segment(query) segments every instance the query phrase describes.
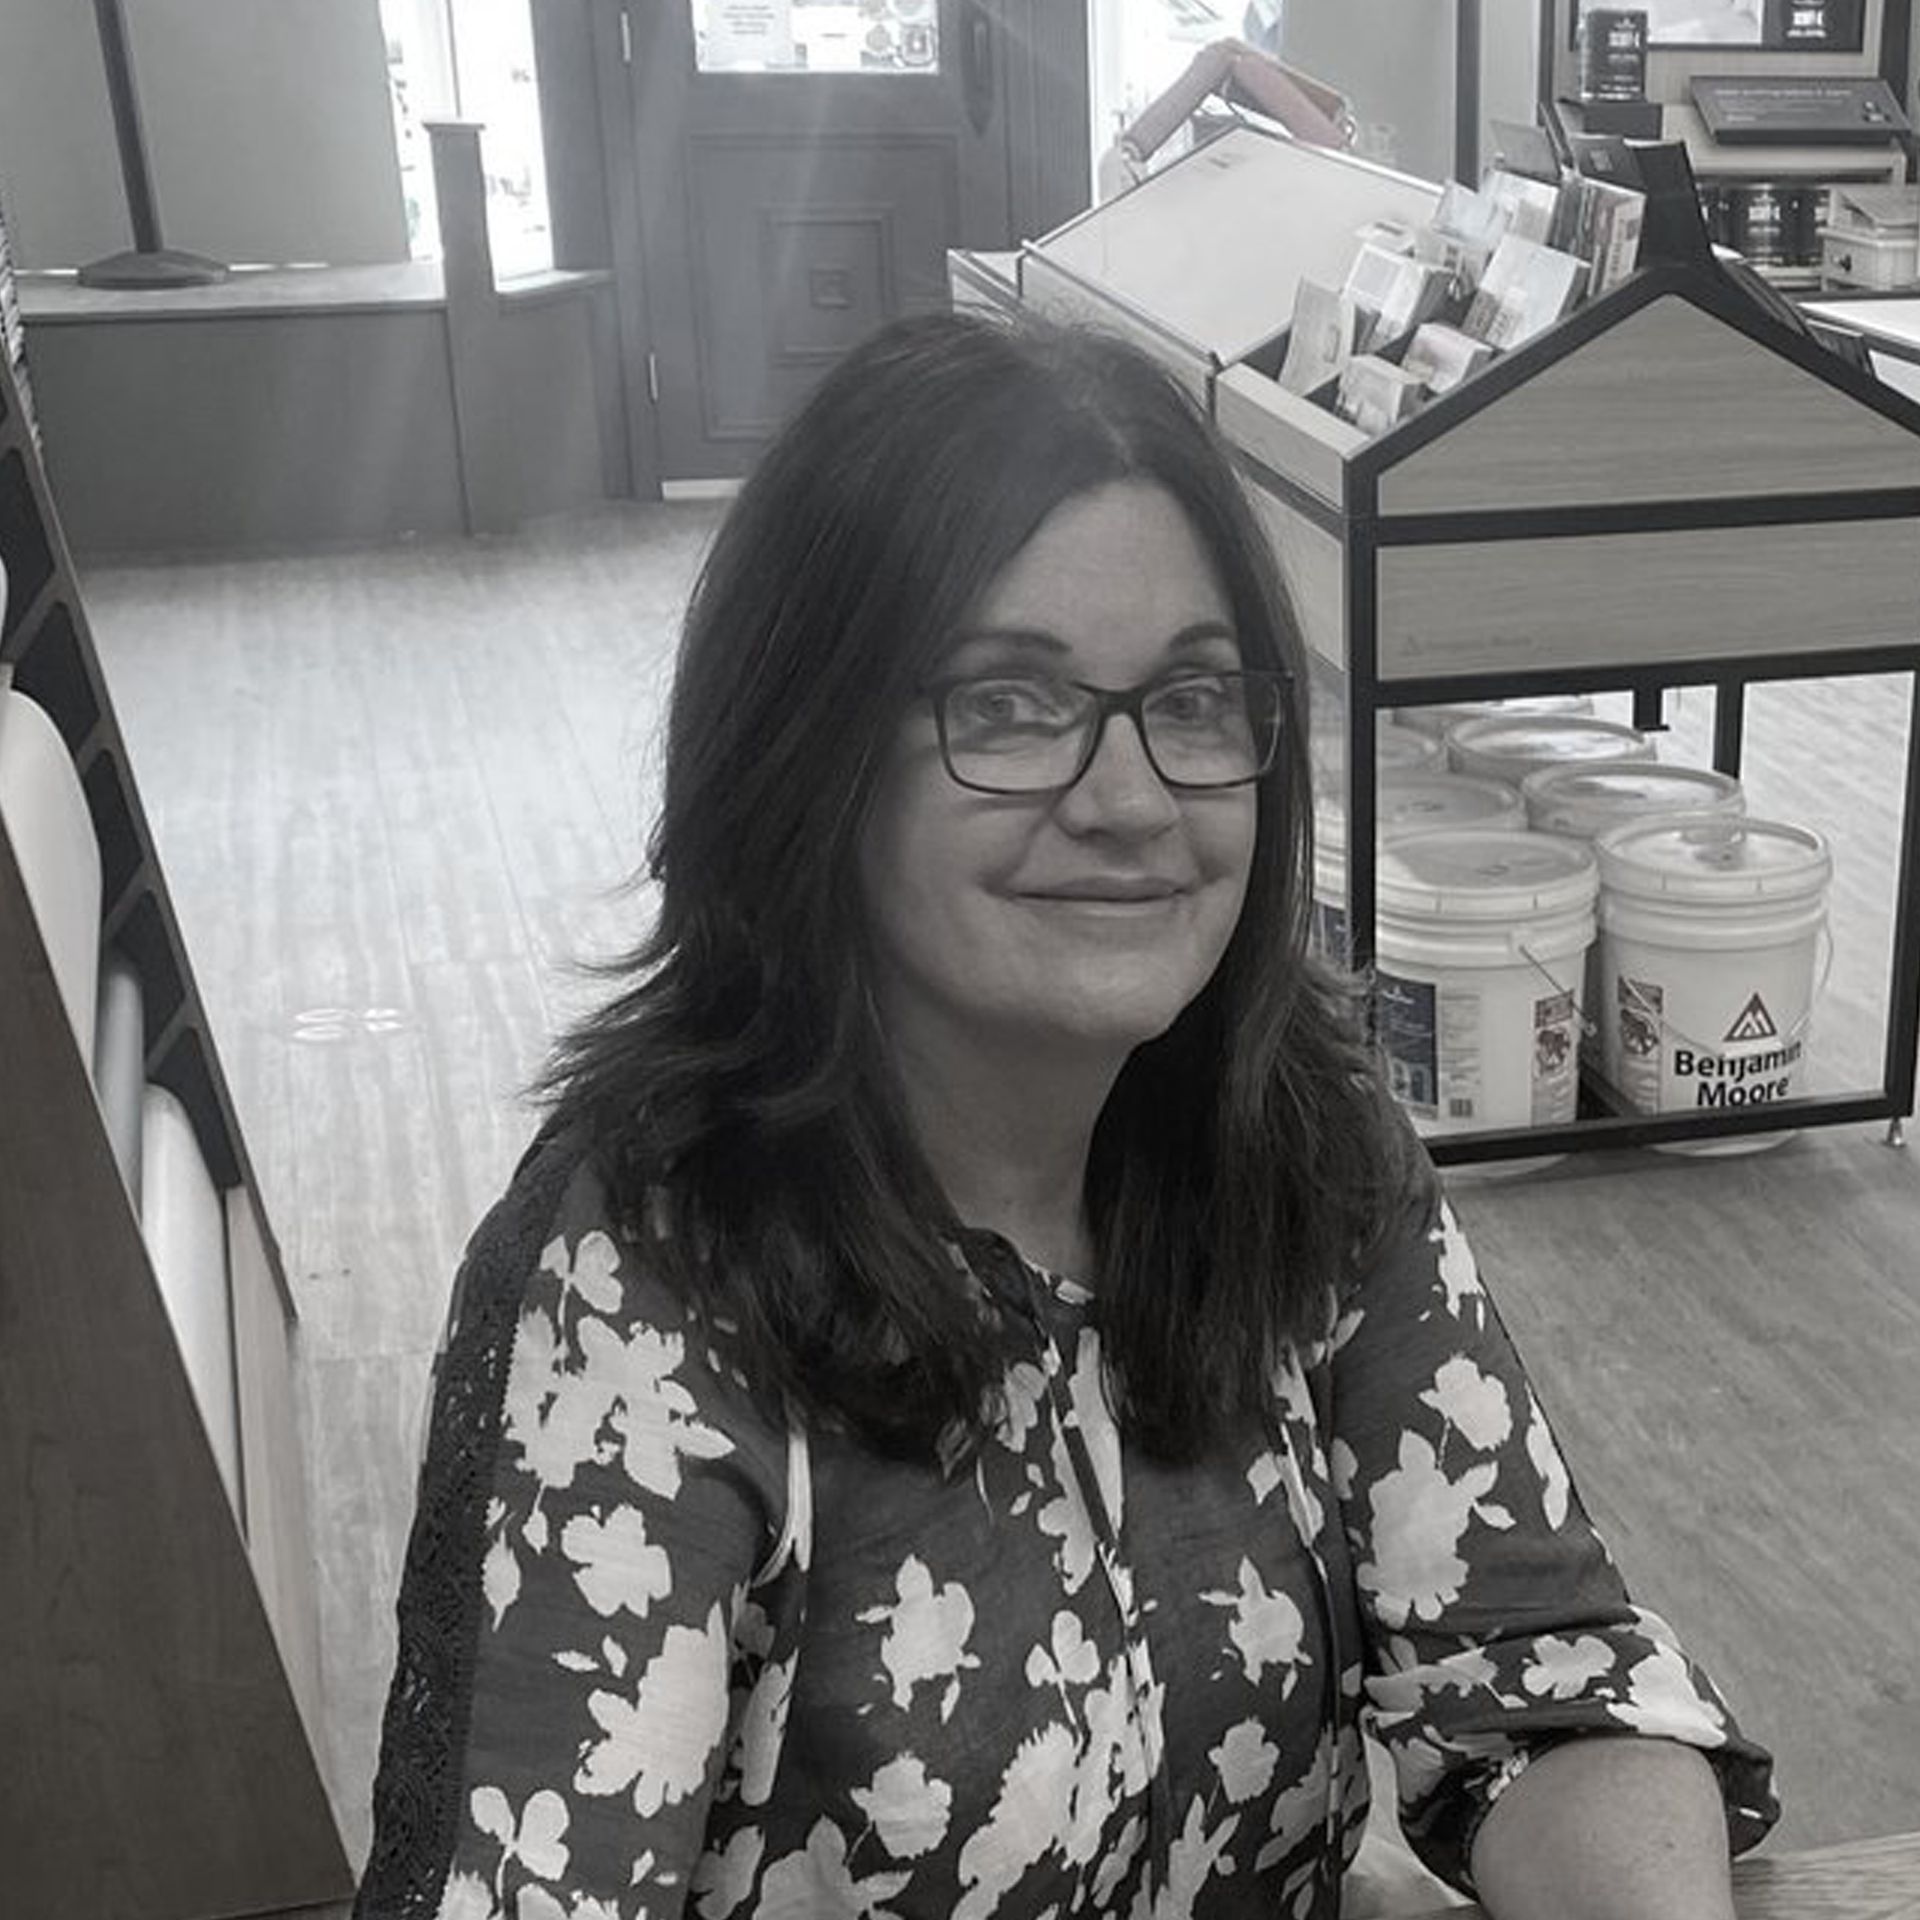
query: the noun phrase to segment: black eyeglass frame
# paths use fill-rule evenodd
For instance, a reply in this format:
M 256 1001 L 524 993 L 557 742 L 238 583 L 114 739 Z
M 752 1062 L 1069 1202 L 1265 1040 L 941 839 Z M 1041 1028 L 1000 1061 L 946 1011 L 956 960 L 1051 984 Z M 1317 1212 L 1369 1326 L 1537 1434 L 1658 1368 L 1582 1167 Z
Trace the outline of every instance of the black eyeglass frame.
M 1118 713 L 1131 719 L 1150 767 L 1167 788 L 1183 792 L 1223 792 L 1258 783 L 1276 765 L 1285 717 L 1284 698 L 1293 676 L 1281 668 L 1187 669 L 1170 670 L 1123 689 L 1110 689 L 1052 674 L 1010 671 L 947 676 L 925 683 L 921 690 L 933 709 L 943 765 L 948 776 L 965 790 L 1001 797 L 1029 797 L 1065 794 L 1083 778 L 1098 753 L 1109 721 Z M 1078 763 L 1069 779 L 1041 786 L 1011 787 L 984 784 L 957 772 L 949 739 L 946 706 L 948 697 L 959 688 L 997 680 L 1045 680 L 1090 695 L 1095 703 Z M 1144 705 L 1152 695 L 1193 679 L 1238 681 L 1249 687 L 1269 687 L 1273 701 L 1258 766 L 1250 773 L 1225 781 L 1190 781 L 1168 775 L 1154 751 Z

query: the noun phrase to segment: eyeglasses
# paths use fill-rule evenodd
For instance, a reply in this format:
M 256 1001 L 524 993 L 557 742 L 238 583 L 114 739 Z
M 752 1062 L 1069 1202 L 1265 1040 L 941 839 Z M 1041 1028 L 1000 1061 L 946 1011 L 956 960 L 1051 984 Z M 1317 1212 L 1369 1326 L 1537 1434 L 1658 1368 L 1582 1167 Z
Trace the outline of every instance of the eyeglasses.
M 1132 718 L 1155 774 L 1171 789 L 1227 789 L 1253 782 L 1271 768 L 1278 749 L 1286 675 L 1274 670 L 1206 671 L 1177 670 L 1129 688 L 1112 690 L 1041 674 L 998 674 L 941 680 L 928 685 L 945 766 L 956 783 L 974 791 L 1003 795 L 1063 792 L 1081 779 L 1097 752 L 1109 718 L 1120 713 Z

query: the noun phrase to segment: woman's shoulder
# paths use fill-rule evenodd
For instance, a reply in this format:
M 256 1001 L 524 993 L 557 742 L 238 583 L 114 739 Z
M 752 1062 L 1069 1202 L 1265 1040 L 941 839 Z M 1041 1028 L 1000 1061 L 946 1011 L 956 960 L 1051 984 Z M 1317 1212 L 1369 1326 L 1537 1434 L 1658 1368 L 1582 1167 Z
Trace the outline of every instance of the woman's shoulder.
M 613 1339 L 629 1347 L 642 1337 L 693 1352 L 738 1391 L 744 1379 L 728 1353 L 729 1327 L 723 1318 L 707 1313 L 686 1278 L 697 1264 L 697 1251 L 683 1244 L 683 1228 L 668 1180 L 632 1180 L 618 1173 L 592 1139 L 577 1130 L 547 1127 L 528 1146 L 502 1194 L 474 1231 L 463 1256 L 452 1319 L 456 1327 L 473 1313 L 504 1314 L 521 1323 L 534 1314 L 568 1327 L 586 1320 L 599 1345 Z

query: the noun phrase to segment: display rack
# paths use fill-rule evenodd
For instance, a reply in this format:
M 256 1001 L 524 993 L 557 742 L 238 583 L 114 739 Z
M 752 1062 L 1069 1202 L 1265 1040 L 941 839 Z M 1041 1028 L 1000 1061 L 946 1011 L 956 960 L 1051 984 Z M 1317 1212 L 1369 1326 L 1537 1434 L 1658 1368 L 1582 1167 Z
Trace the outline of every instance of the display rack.
M 224 1480 L 78 1035 L 69 1020 L 13 841 L 0 823 L 0 1447 L 11 1481 L 0 1507 L 0 1726 L 6 1749 L 0 1819 L 9 1911 L 138 1920 L 262 1912 L 344 1898 L 353 1883 L 321 1778 L 317 1612 L 295 1404 L 295 1312 L 88 630 L 71 563 L 17 389 L 0 363 L 0 550 L 10 582 L 0 659 L 59 729 L 83 786 L 103 871 L 102 947 L 131 963 L 145 1008 L 145 1078 L 178 1096 L 220 1199 L 238 1448 L 237 1482 Z
M 1652 264 L 1376 439 L 1275 379 L 1299 277 L 1340 283 L 1367 219 L 1423 220 L 1438 188 L 1244 127 L 1022 251 L 1016 274 L 1023 304 L 1116 327 L 1145 344 L 1201 394 L 1239 459 L 1280 557 L 1313 656 L 1345 697 L 1348 920 L 1355 966 L 1374 957 L 1375 729 L 1390 708 L 1555 692 L 1628 691 L 1649 717 L 1669 688 L 1715 688 L 1714 765 L 1739 772 L 1746 688 L 1755 681 L 1920 670 L 1920 408 L 1820 346 L 1714 269 Z M 1920 1023 L 1920 691 L 1909 724 L 1881 1085 L 1752 1109 L 1652 1114 L 1599 1111 L 1568 1125 L 1448 1133 L 1429 1142 L 1442 1163 L 1675 1141 L 1911 1114 Z

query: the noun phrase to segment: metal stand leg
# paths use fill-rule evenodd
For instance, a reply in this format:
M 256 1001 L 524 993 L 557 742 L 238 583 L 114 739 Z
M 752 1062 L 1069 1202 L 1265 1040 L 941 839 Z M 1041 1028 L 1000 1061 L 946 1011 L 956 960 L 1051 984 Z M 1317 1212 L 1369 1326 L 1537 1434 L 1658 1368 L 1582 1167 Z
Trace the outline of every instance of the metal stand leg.
M 1889 1122 L 1883 1143 L 1886 1147 L 1897 1150 L 1904 1149 L 1906 1142 L 1904 1117 L 1895 1116 Z

